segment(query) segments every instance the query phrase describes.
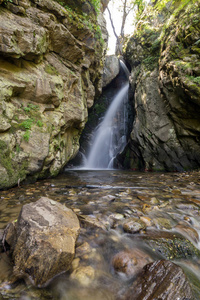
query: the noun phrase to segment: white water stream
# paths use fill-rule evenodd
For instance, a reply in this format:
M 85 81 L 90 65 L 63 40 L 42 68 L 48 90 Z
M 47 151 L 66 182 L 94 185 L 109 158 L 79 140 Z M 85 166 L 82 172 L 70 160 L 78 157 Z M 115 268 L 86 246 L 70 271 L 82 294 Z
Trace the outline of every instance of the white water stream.
M 114 160 L 117 154 L 121 152 L 124 148 L 127 142 L 127 127 L 128 111 L 127 107 L 128 101 L 128 92 L 129 88 L 128 77 L 129 73 L 128 70 L 124 64 L 121 61 L 120 63 L 125 73 L 127 79 L 125 83 L 118 93 L 114 98 L 106 113 L 105 117 L 96 130 L 94 134 L 94 139 L 92 142 L 92 146 L 87 159 L 86 160 L 84 166 L 85 169 L 112 169 L 114 166 Z

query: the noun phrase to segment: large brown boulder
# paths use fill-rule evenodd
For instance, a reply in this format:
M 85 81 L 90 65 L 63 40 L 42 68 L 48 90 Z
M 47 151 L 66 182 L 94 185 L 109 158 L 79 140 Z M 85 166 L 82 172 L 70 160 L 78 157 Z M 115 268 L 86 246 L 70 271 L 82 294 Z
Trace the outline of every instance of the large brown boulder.
M 37 202 L 24 205 L 20 213 L 14 232 L 15 236 L 11 242 L 11 237 L 10 230 L 8 230 L 7 239 L 11 246 L 14 263 L 14 274 L 18 277 L 24 277 L 30 279 L 33 284 L 39 287 L 47 285 L 50 280 L 56 275 L 64 271 L 68 270 L 74 257 L 75 251 L 75 243 L 78 236 L 80 227 L 77 216 L 69 209 L 63 205 L 43 196 Z
M 190 300 L 194 299 L 190 285 L 182 269 L 178 266 L 170 261 L 160 260 L 149 264 L 144 267 L 142 273 L 138 277 L 130 289 L 127 294 L 123 299 L 126 300 L 136 300 L 149 299 L 153 300 L 160 299 L 164 300 L 181 299 L 186 299 Z

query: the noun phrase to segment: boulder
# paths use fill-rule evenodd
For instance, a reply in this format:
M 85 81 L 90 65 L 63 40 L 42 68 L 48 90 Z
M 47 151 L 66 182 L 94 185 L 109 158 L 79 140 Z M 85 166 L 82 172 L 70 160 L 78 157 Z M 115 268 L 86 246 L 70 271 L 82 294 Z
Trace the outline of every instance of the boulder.
M 112 55 L 108 56 L 106 56 L 104 69 L 103 74 L 103 87 L 106 87 L 119 73 L 120 68 L 119 63 L 119 61 L 117 57 L 118 56 Z
M 78 236 L 80 227 L 77 216 L 70 209 L 44 196 L 34 203 L 27 204 L 23 206 L 14 230 L 15 236 L 11 243 L 12 255 L 14 263 L 14 274 L 18 277 L 28 278 L 34 285 L 39 287 L 46 286 L 51 279 L 58 274 L 69 269 L 75 253 L 75 243 Z M 8 235 L 10 238 L 10 234 L 8 230 Z
M 144 267 L 143 270 L 131 287 L 123 299 L 126 300 L 134 300 L 149 299 L 153 300 L 160 299 L 164 300 L 179 299 L 186 299 L 190 300 L 194 299 L 190 285 L 183 271 L 180 267 L 173 263 L 169 261 L 164 260 L 160 260 L 149 264 Z

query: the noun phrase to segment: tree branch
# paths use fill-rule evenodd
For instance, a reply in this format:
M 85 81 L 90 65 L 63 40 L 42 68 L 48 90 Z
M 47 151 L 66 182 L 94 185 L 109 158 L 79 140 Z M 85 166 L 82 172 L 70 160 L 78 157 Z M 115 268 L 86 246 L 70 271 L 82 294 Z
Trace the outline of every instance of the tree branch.
M 109 15 L 110 20 L 113 31 L 114 34 L 117 40 L 117 44 L 120 55 L 122 55 L 122 52 L 120 48 L 120 41 L 119 37 L 116 32 L 114 24 L 112 18 L 110 10 L 107 5 L 107 8 Z

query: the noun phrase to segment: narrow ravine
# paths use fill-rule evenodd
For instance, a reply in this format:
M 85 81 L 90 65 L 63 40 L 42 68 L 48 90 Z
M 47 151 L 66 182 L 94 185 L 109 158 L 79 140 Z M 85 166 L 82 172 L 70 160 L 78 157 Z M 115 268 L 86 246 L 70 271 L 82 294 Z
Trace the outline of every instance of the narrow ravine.
M 122 80 L 122 86 L 118 93 L 113 99 L 105 114 L 101 123 L 97 127 L 94 131 L 89 152 L 84 162 L 84 169 L 112 169 L 114 166 L 114 162 L 117 155 L 123 150 L 127 143 L 127 137 L 128 103 L 129 79 L 129 72 L 127 68 L 124 63 L 120 61 L 121 68 L 124 73 L 124 83 Z

